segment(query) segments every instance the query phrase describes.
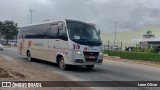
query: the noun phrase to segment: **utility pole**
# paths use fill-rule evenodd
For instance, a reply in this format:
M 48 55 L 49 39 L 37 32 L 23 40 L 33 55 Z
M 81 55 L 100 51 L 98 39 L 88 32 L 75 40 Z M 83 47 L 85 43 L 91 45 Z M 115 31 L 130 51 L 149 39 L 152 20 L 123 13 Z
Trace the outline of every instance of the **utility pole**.
M 31 17 L 30 24 L 32 24 L 32 16 L 33 10 L 29 10 L 31 14 Z
M 115 36 L 114 41 L 114 45 L 115 47 L 116 40 L 116 36 L 117 30 L 116 32 L 117 24 L 119 22 L 115 22 Z

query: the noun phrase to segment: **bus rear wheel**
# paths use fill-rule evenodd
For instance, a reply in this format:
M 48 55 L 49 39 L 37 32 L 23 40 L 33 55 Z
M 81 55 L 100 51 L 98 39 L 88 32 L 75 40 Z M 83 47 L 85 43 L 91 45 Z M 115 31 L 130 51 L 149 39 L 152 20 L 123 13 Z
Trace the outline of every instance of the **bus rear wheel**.
M 92 70 L 94 66 L 95 65 L 86 65 L 86 68 L 90 70 Z
M 67 66 L 64 62 L 64 58 L 62 56 L 59 60 L 59 68 L 63 70 L 66 70 L 67 68 Z
M 30 61 L 32 60 L 31 54 L 29 50 L 27 53 L 27 60 Z

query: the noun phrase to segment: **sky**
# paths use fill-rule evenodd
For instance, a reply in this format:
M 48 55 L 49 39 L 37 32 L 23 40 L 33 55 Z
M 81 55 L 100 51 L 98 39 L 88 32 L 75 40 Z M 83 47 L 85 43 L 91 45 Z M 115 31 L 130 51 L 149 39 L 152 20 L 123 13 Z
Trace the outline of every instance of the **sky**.
M 128 31 L 134 31 L 138 30 L 142 28 L 146 28 L 146 29 L 151 26 L 154 27 L 160 26 L 160 0 L 0 0 L 0 21 L 8 20 L 12 20 L 17 23 L 19 27 L 22 26 L 30 24 L 30 22 L 31 14 L 29 10 L 33 10 L 33 23 L 38 23 L 42 22 L 46 20 L 54 20 L 71 19 L 78 20 L 90 23 L 95 23 L 97 28 L 103 32 L 114 32 L 115 30 L 115 23 L 116 25 L 116 30 L 117 32 Z

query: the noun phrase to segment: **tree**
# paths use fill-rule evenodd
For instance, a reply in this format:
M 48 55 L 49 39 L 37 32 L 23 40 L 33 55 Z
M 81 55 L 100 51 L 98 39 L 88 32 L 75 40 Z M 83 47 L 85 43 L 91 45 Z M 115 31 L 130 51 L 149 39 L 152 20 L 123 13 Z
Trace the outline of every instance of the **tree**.
M 1 36 L 1 32 L 3 24 L 0 20 L 0 34 Z
M 146 33 L 147 35 L 151 35 L 152 33 L 151 29 L 150 31 L 149 29 Z
M 2 24 L 0 29 L 2 36 L 3 34 L 5 38 L 7 41 L 7 45 L 8 43 L 9 40 L 13 40 L 15 37 L 16 35 L 17 37 L 18 31 L 17 23 L 16 23 L 12 21 L 7 20 L 7 21 L 2 22 Z
M 0 21 L 0 39 L 4 37 L 4 35 L 2 35 L 2 30 L 3 22 Z

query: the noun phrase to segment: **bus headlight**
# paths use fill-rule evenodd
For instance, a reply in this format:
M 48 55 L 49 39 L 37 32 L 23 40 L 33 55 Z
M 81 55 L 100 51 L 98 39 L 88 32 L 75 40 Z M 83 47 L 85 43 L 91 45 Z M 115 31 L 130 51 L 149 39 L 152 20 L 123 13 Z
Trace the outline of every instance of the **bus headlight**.
M 73 51 L 77 54 L 81 54 L 81 52 L 79 51 Z
M 101 58 L 103 56 L 103 52 L 100 52 L 99 55 Z

